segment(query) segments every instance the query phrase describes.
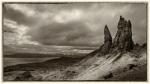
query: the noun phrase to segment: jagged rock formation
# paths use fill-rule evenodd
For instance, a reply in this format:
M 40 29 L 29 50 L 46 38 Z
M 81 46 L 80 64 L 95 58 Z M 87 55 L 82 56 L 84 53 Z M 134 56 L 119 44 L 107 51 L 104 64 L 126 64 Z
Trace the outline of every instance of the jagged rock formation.
M 132 29 L 132 25 L 129 19 L 128 21 L 126 20 L 121 16 L 120 15 L 120 19 L 118 23 L 118 30 L 116 35 L 113 41 L 113 48 L 114 50 L 125 51 L 129 51 L 133 49 L 134 45 L 132 38 L 132 31 L 131 27 Z
M 105 55 L 105 54 L 109 53 L 110 50 L 112 45 L 112 37 L 108 28 L 106 24 L 104 31 L 104 43 L 100 48 L 101 54 Z
M 133 49 L 134 45 L 132 38 L 132 31 L 131 27 L 132 29 L 132 25 L 129 19 L 128 21 L 126 20 L 121 16 L 120 15 L 120 19 L 118 23 L 118 28 L 115 38 L 113 39 L 113 43 L 112 41 L 112 37 L 108 28 L 107 25 L 105 26 L 104 31 L 104 44 L 100 47 L 99 51 L 101 56 L 102 55 L 105 55 L 109 53 L 109 52 L 118 51 L 129 51 Z

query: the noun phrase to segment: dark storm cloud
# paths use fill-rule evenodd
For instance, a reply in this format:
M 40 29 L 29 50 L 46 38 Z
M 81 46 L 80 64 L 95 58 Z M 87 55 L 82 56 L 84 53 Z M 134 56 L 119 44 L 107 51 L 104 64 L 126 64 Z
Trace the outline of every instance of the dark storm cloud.
M 37 28 L 37 31 L 32 30 L 32 32 L 29 32 L 29 36 L 30 35 L 34 37 L 32 40 L 35 40 L 43 44 L 50 45 L 54 44 L 61 45 L 86 45 L 92 42 L 90 41 L 93 39 L 91 38 L 91 40 L 87 41 L 86 39 L 89 39 L 90 37 L 93 37 L 92 33 L 88 28 L 87 30 L 87 26 L 79 22 L 70 22 L 65 24 L 61 23 L 53 23 L 45 25 L 40 26 L 42 27 Z
M 13 20 L 17 22 L 19 23 L 17 24 L 21 24 L 30 25 L 35 24 L 33 23 L 37 20 L 33 17 L 28 17 L 26 16 L 21 12 L 10 7 L 6 5 L 4 5 L 3 12 L 3 13 L 6 19 L 7 18 Z M 23 10 L 23 9 L 22 8 L 22 10 Z
M 146 42 L 146 24 L 147 26 L 146 19 L 146 4 L 123 3 L 71 3 L 69 4 L 7 4 L 4 9 L 4 17 L 8 19 L 12 20 L 18 23 L 19 24 L 29 27 L 28 30 L 25 35 L 26 35 L 30 36 L 30 40 L 32 41 L 36 41 L 40 44 L 47 45 L 85 45 L 91 46 L 98 45 L 102 43 L 103 43 L 104 38 L 103 34 L 104 26 L 107 24 L 114 39 L 117 29 L 117 25 L 120 15 L 121 15 L 127 19 L 130 19 L 132 24 L 133 36 L 134 41 L 140 43 Z M 8 28 L 4 29 L 8 31 Z

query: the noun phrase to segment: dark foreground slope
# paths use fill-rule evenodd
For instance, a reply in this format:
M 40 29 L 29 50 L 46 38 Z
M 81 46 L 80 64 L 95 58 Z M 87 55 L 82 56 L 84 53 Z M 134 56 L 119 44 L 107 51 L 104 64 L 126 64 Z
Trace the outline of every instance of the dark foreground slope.
M 72 58 L 64 57 L 46 61 L 44 62 L 36 63 L 22 64 L 6 67 L 4 69 L 4 81 L 12 80 L 27 81 L 33 81 L 42 80 L 40 81 L 49 80 L 104 80 L 131 81 L 143 81 L 147 80 L 147 72 L 146 53 L 146 49 L 144 48 L 140 48 L 142 49 L 136 49 L 130 52 L 124 53 L 116 53 L 110 54 L 100 57 L 95 53 L 89 54 L 89 58 L 84 57 L 80 58 Z M 30 75 L 32 76 L 26 76 L 26 74 Z
M 125 72 L 126 73 L 122 73 L 117 76 L 111 78 L 108 80 L 115 80 L 128 81 L 147 81 L 147 65 L 145 64 L 139 66 L 138 64 L 138 66 L 133 68 L 133 69 L 130 70 Z
M 70 66 L 79 61 L 83 59 L 82 57 L 78 58 L 64 57 L 60 57 L 62 58 L 57 58 L 52 60 L 48 60 L 44 62 L 33 63 L 21 64 L 10 66 L 4 68 L 4 81 L 5 79 L 8 80 L 14 80 L 15 77 L 19 76 L 18 75 L 18 74 L 23 73 L 27 71 L 31 72 L 32 73 L 44 73 L 48 71 L 48 72 L 63 69 L 61 70 L 65 69 L 65 68 Z M 38 75 L 40 74 L 36 74 L 34 75 Z M 11 77 L 12 75 L 14 78 Z

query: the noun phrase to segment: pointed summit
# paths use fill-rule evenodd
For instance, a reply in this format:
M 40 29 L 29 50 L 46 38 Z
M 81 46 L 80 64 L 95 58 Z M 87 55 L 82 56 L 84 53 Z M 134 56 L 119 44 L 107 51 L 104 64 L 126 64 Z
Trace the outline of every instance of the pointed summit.
M 120 16 L 120 17 L 117 28 L 118 29 L 115 37 L 113 40 L 113 41 L 112 43 L 112 38 L 111 34 L 107 25 L 105 25 L 104 32 L 104 44 L 101 46 L 100 47 L 98 51 L 99 52 L 99 56 L 108 54 L 108 53 L 116 51 L 122 51 L 120 52 L 125 51 L 129 51 L 133 49 L 134 45 L 134 43 L 132 39 L 132 25 L 130 20 L 126 20 L 124 17 Z
M 124 20 L 124 17 L 120 16 L 120 20 Z
M 131 22 L 132 21 L 128 20 L 128 27 L 130 27 L 131 29 L 132 25 Z
M 128 20 L 126 20 L 121 16 L 120 15 L 120 19 L 118 23 L 118 28 L 117 33 L 113 41 L 113 48 L 115 48 L 115 50 L 128 51 L 132 50 L 134 45 L 132 38 L 132 28 L 131 30 L 132 25 L 130 20 L 126 21 Z
M 124 17 L 120 16 L 120 19 L 118 23 L 118 29 L 122 29 L 126 24 L 126 19 L 125 21 Z
M 112 37 L 108 28 L 106 24 L 105 26 L 104 31 L 104 39 L 105 41 L 103 42 L 112 41 Z
M 112 37 L 108 28 L 106 24 L 104 30 L 104 44 L 101 46 L 99 50 L 100 50 L 100 54 L 104 55 L 109 53 L 112 45 Z

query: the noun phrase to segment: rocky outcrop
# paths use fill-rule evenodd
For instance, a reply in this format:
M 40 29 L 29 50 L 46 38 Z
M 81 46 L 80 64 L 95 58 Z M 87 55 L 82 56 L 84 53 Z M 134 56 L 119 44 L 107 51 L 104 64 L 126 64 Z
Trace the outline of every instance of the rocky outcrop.
M 118 23 L 118 28 L 117 33 L 113 41 L 113 46 L 112 46 L 114 50 L 125 51 L 129 51 L 133 49 L 134 45 L 132 38 L 132 26 L 130 20 L 128 20 L 128 21 L 121 16 L 120 15 L 120 19 Z
M 104 29 L 104 43 L 100 48 L 100 50 L 101 54 L 105 55 L 105 54 L 109 53 L 110 50 L 112 45 L 112 37 L 108 28 L 107 25 L 106 25 Z
M 34 78 L 29 71 L 27 71 L 23 73 L 18 75 L 15 79 L 15 81 L 20 81 L 25 80 L 23 81 L 28 80 L 33 80 Z
M 104 79 L 108 79 L 113 77 L 113 73 L 111 72 L 109 73 L 102 77 L 104 77 Z
M 105 55 L 111 52 L 118 51 L 122 51 L 120 52 L 125 51 L 129 51 L 133 49 L 134 45 L 132 38 L 132 25 L 129 19 L 128 21 L 121 16 L 120 15 L 120 20 L 119 20 L 117 28 L 118 28 L 115 38 L 113 39 L 113 43 L 112 41 L 112 37 L 108 28 L 107 25 L 105 26 L 104 31 L 104 44 L 99 48 L 99 52 L 100 54 L 98 55 Z

